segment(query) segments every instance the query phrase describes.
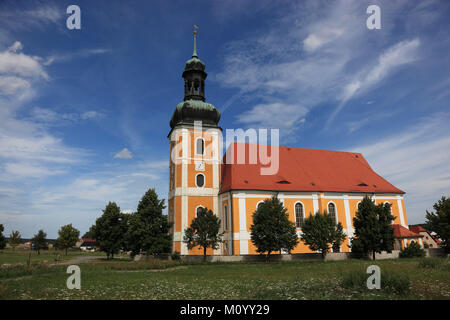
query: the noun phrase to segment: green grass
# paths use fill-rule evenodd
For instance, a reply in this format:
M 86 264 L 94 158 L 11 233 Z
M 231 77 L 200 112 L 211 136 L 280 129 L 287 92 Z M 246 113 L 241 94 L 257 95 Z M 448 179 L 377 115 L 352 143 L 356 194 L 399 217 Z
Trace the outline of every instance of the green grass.
M 26 264 L 30 253 L 31 253 L 31 263 L 42 263 L 45 261 L 49 261 L 46 263 L 55 263 L 55 259 L 59 259 L 59 261 L 69 260 L 77 256 L 84 255 L 90 255 L 101 256 L 105 253 L 98 252 L 94 253 L 78 251 L 68 251 L 68 254 L 66 256 L 64 251 L 51 249 L 47 250 L 41 250 L 38 256 L 37 251 L 31 250 L 18 249 L 14 250 L 9 248 L 0 251 L 0 266 L 4 264 Z
M 372 261 L 357 260 L 335 261 L 310 261 L 255 263 L 189 263 L 181 261 L 163 261 L 133 262 L 128 259 L 123 258 L 115 261 L 98 260 L 92 263 L 80 264 L 81 272 L 81 290 L 67 290 L 66 285 L 67 275 L 65 266 L 36 266 L 29 268 L 23 265 L 23 270 L 10 270 L 6 276 L 0 277 L 0 299 L 7 299 L 450 299 L 450 264 L 448 259 L 426 258 L 430 261 L 437 260 L 440 268 L 430 268 L 423 265 L 423 259 L 403 259 Z M 369 290 L 363 286 L 345 284 L 351 274 L 359 274 L 360 280 L 364 278 L 366 269 L 370 264 L 377 264 L 381 269 L 383 282 L 383 273 L 392 288 L 383 288 L 379 290 Z M 396 290 L 396 288 L 405 288 L 406 281 L 407 290 Z

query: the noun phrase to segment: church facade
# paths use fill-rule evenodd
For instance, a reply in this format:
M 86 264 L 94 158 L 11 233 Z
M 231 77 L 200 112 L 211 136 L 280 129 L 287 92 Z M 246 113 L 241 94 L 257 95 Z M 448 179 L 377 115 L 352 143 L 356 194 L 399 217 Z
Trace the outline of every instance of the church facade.
M 390 202 L 396 230 L 408 230 L 408 225 L 404 200 L 404 192 L 391 184 L 375 172 L 360 153 L 332 151 L 286 147 L 278 147 L 279 163 L 277 173 L 269 175 L 261 175 L 261 168 L 265 166 L 260 161 L 250 164 L 221 158 L 221 138 L 222 130 L 219 126 L 220 113 L 214 105 L 206 102 L 205 95 L 205 82 L 206 78 L 205 65 L 197 56 L 195 32 L 194 34 L 194 51 L 191 59 L 186 62 L 183 74 L 184 82 L 184 100 L 177 105 L 170 121 L 170 156 L 168 210 L 169 219 L 173 224 L 173 250 L 183 255 L 200 255 L 204 252 L 198 247 L 189 250 L 183 240 L 184 231 L 195 217 L 198 209 L 202 207 L 210 209 L 221 219 L 221 230 L 224 234 L 223 242 L 217 250 L 208 249 L 207 254 L 222 255 L 237 255 L 258 254 L 250 239 L 250 229 L 253 214 L 261 202 L 275 195 L 283 202 L 291 220 L 297 226 L 297 234 L 301 234 L 301 224 L 304 219 L 313 213 L 326 211 L 332 214 L 342 225 L 347 237 L 346 241 L 341 245 L 340 252 L 350 252 L 350 241 L 354 232 L 352 222 L 360 202 L 366 194 L 370 196 L 376 204 Z M 259 150 L 259 145 L 232 143 L 226 152 L 233 157 L 241 150 L 245 150 L 246 158 L 254 150 Z M 414 237 L 410 236 L 396 239 L 396 245 L 403 248 L 413 241 L 421 243 L 421 236 Z M 291 253 L 308 253 L 313 252 L 301 241 Z

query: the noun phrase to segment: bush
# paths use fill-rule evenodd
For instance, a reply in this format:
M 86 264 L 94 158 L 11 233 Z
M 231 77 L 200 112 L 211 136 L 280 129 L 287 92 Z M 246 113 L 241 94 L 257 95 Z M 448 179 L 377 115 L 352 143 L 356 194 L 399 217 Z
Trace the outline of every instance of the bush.
M 399 255 L 402 258 L 425 257 L 425 251 L 421 248 L 419 244 L 415 242 L 412 242 L 410 245 L 403 249 L 401 251 Z
M 180 253 L 177 251 L 175 251 L 175 252 L 171 254 L 171 259 L 174 260 L 180 260 L 181 258 Z

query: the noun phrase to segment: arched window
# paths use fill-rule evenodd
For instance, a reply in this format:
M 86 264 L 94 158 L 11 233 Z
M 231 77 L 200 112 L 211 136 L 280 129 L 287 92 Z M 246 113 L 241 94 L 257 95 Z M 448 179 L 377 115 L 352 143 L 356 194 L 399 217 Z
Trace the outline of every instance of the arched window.
M 300 203 L 296 203 L 295 206 L 295 218 L 296 228 L 301 228 L 302 224 L 303 224 L 304 216 L 304 212 L 303 205 Z
M 195 213 L 195 217 L 197 217 L 199 213 L 203 208 L 204 210 L 204 207 L 202 206 L 198 206 L 196 209 Z
M 328 212 L 333 218 L 335 222 L 336 220 L 336 207 L 334 203 L 330 202 L 328 205 Z
M 197 187 L 203 187 L 205 183 L 205 178 L 203 174 L 197 174 L 196 177 L 196 183 Z
M 263 203 L 263 201 L 259 201 L 257 205 L 257 208 L 258 210 Z
M 203 138 L 197 138 L 196 143 L 196 154 L 199 155 L 204 155 L 204 145 L 205 143 Z

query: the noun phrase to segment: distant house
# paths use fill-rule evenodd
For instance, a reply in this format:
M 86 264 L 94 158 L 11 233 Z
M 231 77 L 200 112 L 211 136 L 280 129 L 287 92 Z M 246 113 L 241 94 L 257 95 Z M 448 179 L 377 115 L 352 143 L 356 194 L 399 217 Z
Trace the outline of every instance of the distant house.
M 423 236 L 423 243 L 428 245 L 428 247 L 433 248 L 438 248 L 440 243 L 440 240 L 434 236 L 420 225 L 410 225 L 409 228 L 410 230 Z
M 94 252 L 95 251 L 97 246 L 96 241 L 95 239 L 86 238 L 82 238 L 81 241 L 81 243 L 79 247 L 82 251 Z
M 422 242 L 423 235 L 422 235 L 411 230 L 399 224 L 393 224 L 394 234 L 394 250 L 401 250 L 405 248 L 413 242 L 419 243 L 422 248 L 423 248 L 423 240 Z

